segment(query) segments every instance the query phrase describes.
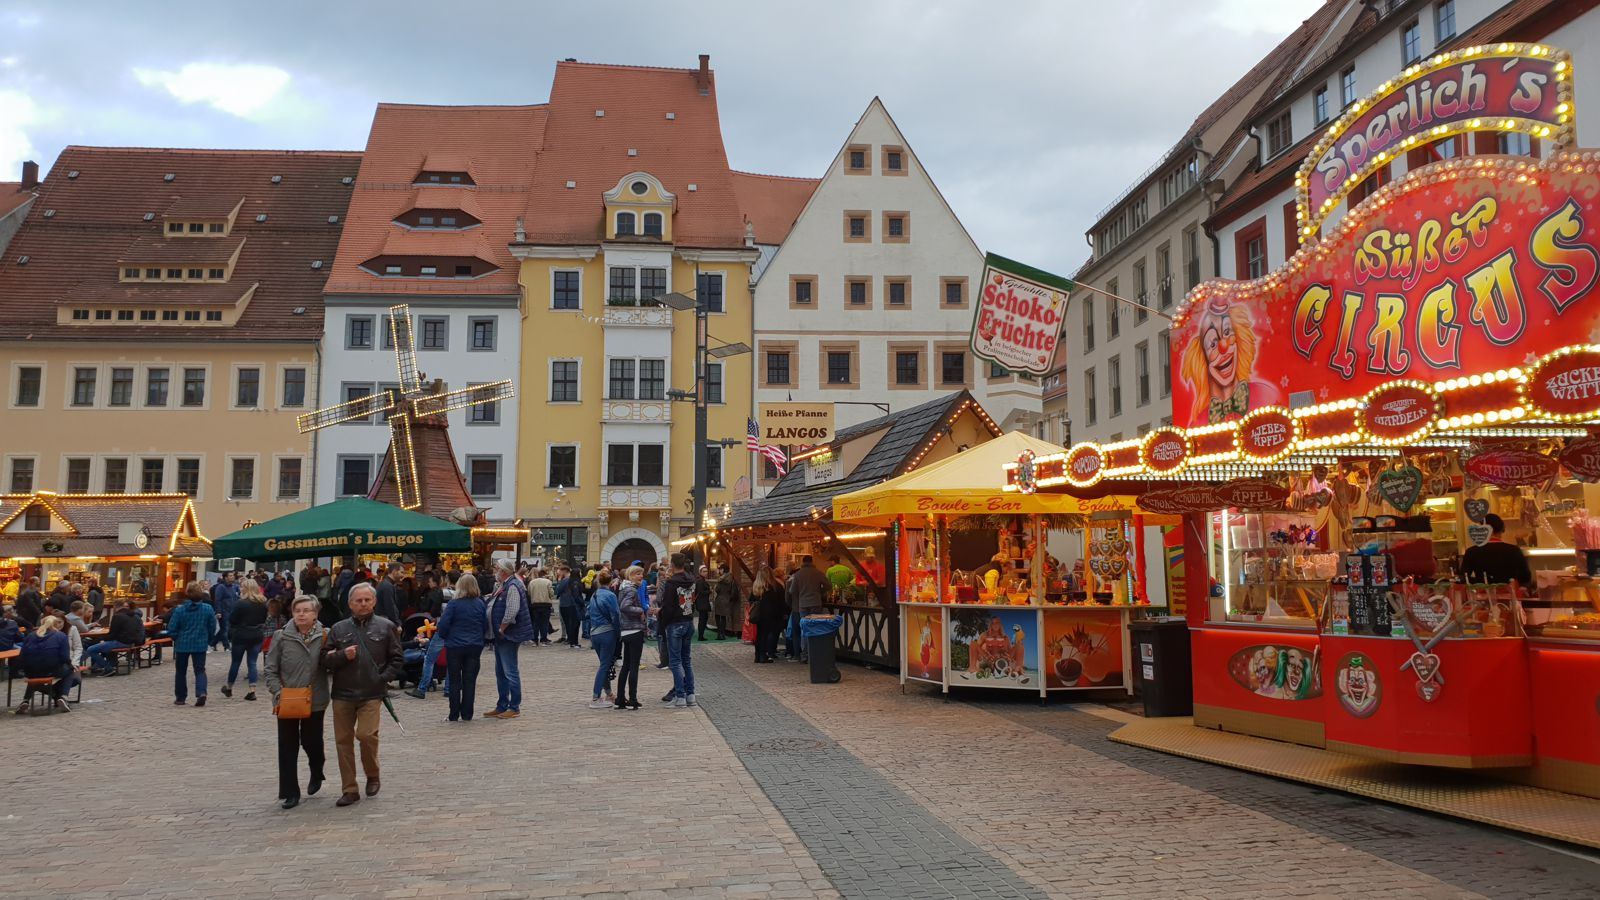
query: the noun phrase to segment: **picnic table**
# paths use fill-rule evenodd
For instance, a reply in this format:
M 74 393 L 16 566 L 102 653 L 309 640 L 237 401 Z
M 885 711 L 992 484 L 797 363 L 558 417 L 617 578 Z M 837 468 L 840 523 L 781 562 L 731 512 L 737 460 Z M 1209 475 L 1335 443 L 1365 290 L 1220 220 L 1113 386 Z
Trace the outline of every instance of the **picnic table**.
M 10 650 L 0 651 L 0 666 L 4 668 L 6 672 L 7 686 L 7 695 L 6 708 L 11 707 L 12 687 L 12 681 L 11 668 L 9 664 L 9 660 L 20 656 L 21 649 L 12 649 Z

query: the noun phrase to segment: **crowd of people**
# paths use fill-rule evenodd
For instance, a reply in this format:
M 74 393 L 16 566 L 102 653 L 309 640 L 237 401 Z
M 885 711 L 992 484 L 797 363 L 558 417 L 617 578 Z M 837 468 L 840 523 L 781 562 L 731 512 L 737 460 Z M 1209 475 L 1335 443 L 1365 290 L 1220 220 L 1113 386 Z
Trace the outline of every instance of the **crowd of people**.
M 174 668 L 174 705 L 207 705 L 207 653 L 220 649 L 230 655 L 222 695 L 231 699 L 240 676 L 246 681 L 244 700 L 255 701 L 262 681 L 278 724 L 279 799 L 287 809 L 300 803 L 299 757 L 304 754 L 311 774 L 304 794 L 315 795 L 325 780 L 324 718 L 330 705 L 341 790 L 336 806 L 348 806 L 362 799 L 358 775 L 364 775 L 366 797 L 380 791 L 379 732 L 391 682 L 415 685 L 409 695 L 424 700 L 442 675 L 450 723 L 469 722 L 478 714 L 477 685 L 483 653 L 493 649 L 496 701 L 482 717 L 513 720 L 521 715 L 522 689 L 518 650 L 523 643 L 583 650 L 584 640 L 596 655 L 590 707 L 639 711 L 638 680 L 647 645 L 656 645 L 655 668 L 670 670 L 673 683 L 660 702 L 687 709 L 699 703 L 692 654 L 695 641 L 749 638 L 758 664 L 778 660 L 778 640 L 786 637 L 787 659 L 804 660 L 797 622 L 825 601 L 831 580 L 806 556 L 793 573 L 760 565 L 740 617 L 740 581 L 732 574 L 674 552 L 663 566 L 634 564 L 615 570 L 609 562 L 580 570 L 562 562 L 547 570 L 504 558 L 473 572 L 434 566 L 340 567 L 334 571 L 312 564 L 299 572 L 225 572 L 213 582 L 192 581 L 148 623 L 132 600 L 110 609 L 94 580 L 59 583 L 45 596 L 36 579 L 24 582 L 0 619 L 0 650 L 21 647 L 13 668 L 30 678 L 55 678 L 46 699 L 58 709 L 70 709 L 63 697 L 77 683 L 82 665 L 93 675 L 114 676 L 116 651 L 139 647 L 150 637 L 170 637 Z M 99 642 L 84 640 L 99 625 Z

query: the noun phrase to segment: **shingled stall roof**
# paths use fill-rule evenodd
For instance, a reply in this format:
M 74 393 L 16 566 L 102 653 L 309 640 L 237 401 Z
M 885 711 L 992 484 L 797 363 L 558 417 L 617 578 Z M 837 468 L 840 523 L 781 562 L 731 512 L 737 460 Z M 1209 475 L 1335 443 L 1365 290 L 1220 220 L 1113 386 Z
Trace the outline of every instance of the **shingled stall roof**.
M 548 106 L 436 106 L 385 103 L 376 110 L 338 252 L 326 289 L 329 295 L 420 293 L 443 296 L 518 296 L 519 264 L 508 249 L 527 205 L 534 164 L 543 142 Z M 364 264 L 385 254 L 427 259 L 478 257 L 495 266 L 494 271 L 469 278 L 391 277 L 367 269 Z M 458 209 L 482 223 L 462 229 L 414 229 L 395 221 L 412 209 Z M 460 173 L 467 179 L 459 184 L 427 181 L 422 173 Z
M 59 494 L 43 491 L 28 494 L 0 494 L 0 557 L 66 558 L 79 556 L 109 558 L 166 555 L 181 558 L 210 558 L 212 547 L 199 528 L 191 499 L 185 494 Z M 19 521 L 30 508 L 38 508 L 51 515 L 48 530 L 20 530 Z M 133 532 L 142 527 L 149 540 L 142 549 L 133 542 Z
M 978 402 L 965 390 L 839 431 L 831 445 L 836 450 L 853 441 L 881 433 L 872 448 L 851 471 L 838 481 L 823 485 L 806 486 L 803 462 L 797 463 L 763 499 L 735 509 L 730 517 L 718 525 L 721 529 L 811 521 L 813 509 L 823 510 L 822 518 L 830 521 L 833 496 L 867 487 L 910 471 L 917 456 L 966 406 Z
M 80 340 L 84 341 L 256 339 L 282 341 L 317 341 L 322 329 L 322 290 L 352 190 L 344 180 L 356 174 L 361 154 L 336 152 L 184 150 L 69 146 L 60 154 L 29 215 L 0 262 L 0 341 Z M 123 282 L 120 263 L 132 253 L 160 252 L 202 266 L 243 243 L 222 295 L 250 299 L 237 323 L 230 325 L 122 323 L 58 324 L 57 311 L 63 305 L 120 303 L 142 308 L 194 294 L 218 295 L 219 282 Z M 164 213 L 174 208 L 230 209 L 244 201 L 227 236 L 165 236 Z
M 674 246 L 704 249 L 743 249 L 744 221 L 720 131 L 714 74 L 700 70 L 593 64 L 567 61 L 558 63 L 550 94 L 549 115 L 525 213 L 527 245 L 594 245 L 602 239 L 604 211 L 601 195 L 633 171 L 649 172 L 677 199 L 672 225 Z
M 820 183 L 820 179 L 780 176 L 732 171 L 732 179 L 742 212 L 753 227 L 756 243 L 771 245 L 782 244 L 805 205 Z

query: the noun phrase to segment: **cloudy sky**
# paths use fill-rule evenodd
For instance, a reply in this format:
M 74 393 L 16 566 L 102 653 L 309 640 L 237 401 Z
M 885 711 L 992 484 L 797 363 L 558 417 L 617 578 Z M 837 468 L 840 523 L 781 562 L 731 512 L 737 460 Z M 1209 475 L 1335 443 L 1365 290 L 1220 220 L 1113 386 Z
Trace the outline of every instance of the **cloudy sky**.
M 693 67 L 698 53 L 711 53 L 728 153 L 736 168 L 789 175 L 819 176 L 873 95 L 881 96 L 914 149 L 982 248 L 1070 273 L 1088 253 L 1082 234 L 1102 207 L 1161 156 L 1197 113 L 1312 11 L 1322 0 L 1055 0 L 963 2 L 920 0 L 653 3 L 369 0 L 153 2 L 0 0 L 0 179 L 15 179 L 22 159 L 36 159 L 46 171 L 66 144 L 321 149 L 361 149 L 375 102 L 526 103 L 546 100 L 556 59 Z

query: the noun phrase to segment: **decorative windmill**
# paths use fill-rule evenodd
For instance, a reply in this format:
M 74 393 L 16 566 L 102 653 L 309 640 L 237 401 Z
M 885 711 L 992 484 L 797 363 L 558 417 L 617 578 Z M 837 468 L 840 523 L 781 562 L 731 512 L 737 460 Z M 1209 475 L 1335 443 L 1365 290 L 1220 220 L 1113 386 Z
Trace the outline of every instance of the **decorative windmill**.
M 409 305 L 391 306 L 389 324 L 399 378 L 399 389 L 390 389 L 297 416 L 298 431 L 303 434 L 382 413 L 387 415 L 392 437 L 386 460 L 391 461 L 396 505 L 411 511 L 423 506 L 427 486 L 419 474 L 419 457 L 424 457 L 423 473 L 433 471 L 442 453 L 454 478 L 453 487 L 458 498 L 466 498 L 464 482 L 449 449 L 446 413 L 453 410 L 510 399 L 515 395 L 512 380 L 503 380 L 445 392 L 440 381 L 424 387 L 424 375 L 418 370 Z M 378 494 L 383 477 L 381 469 L 371 494 Z M 453 497 L 448 505 L 464 506 Z

